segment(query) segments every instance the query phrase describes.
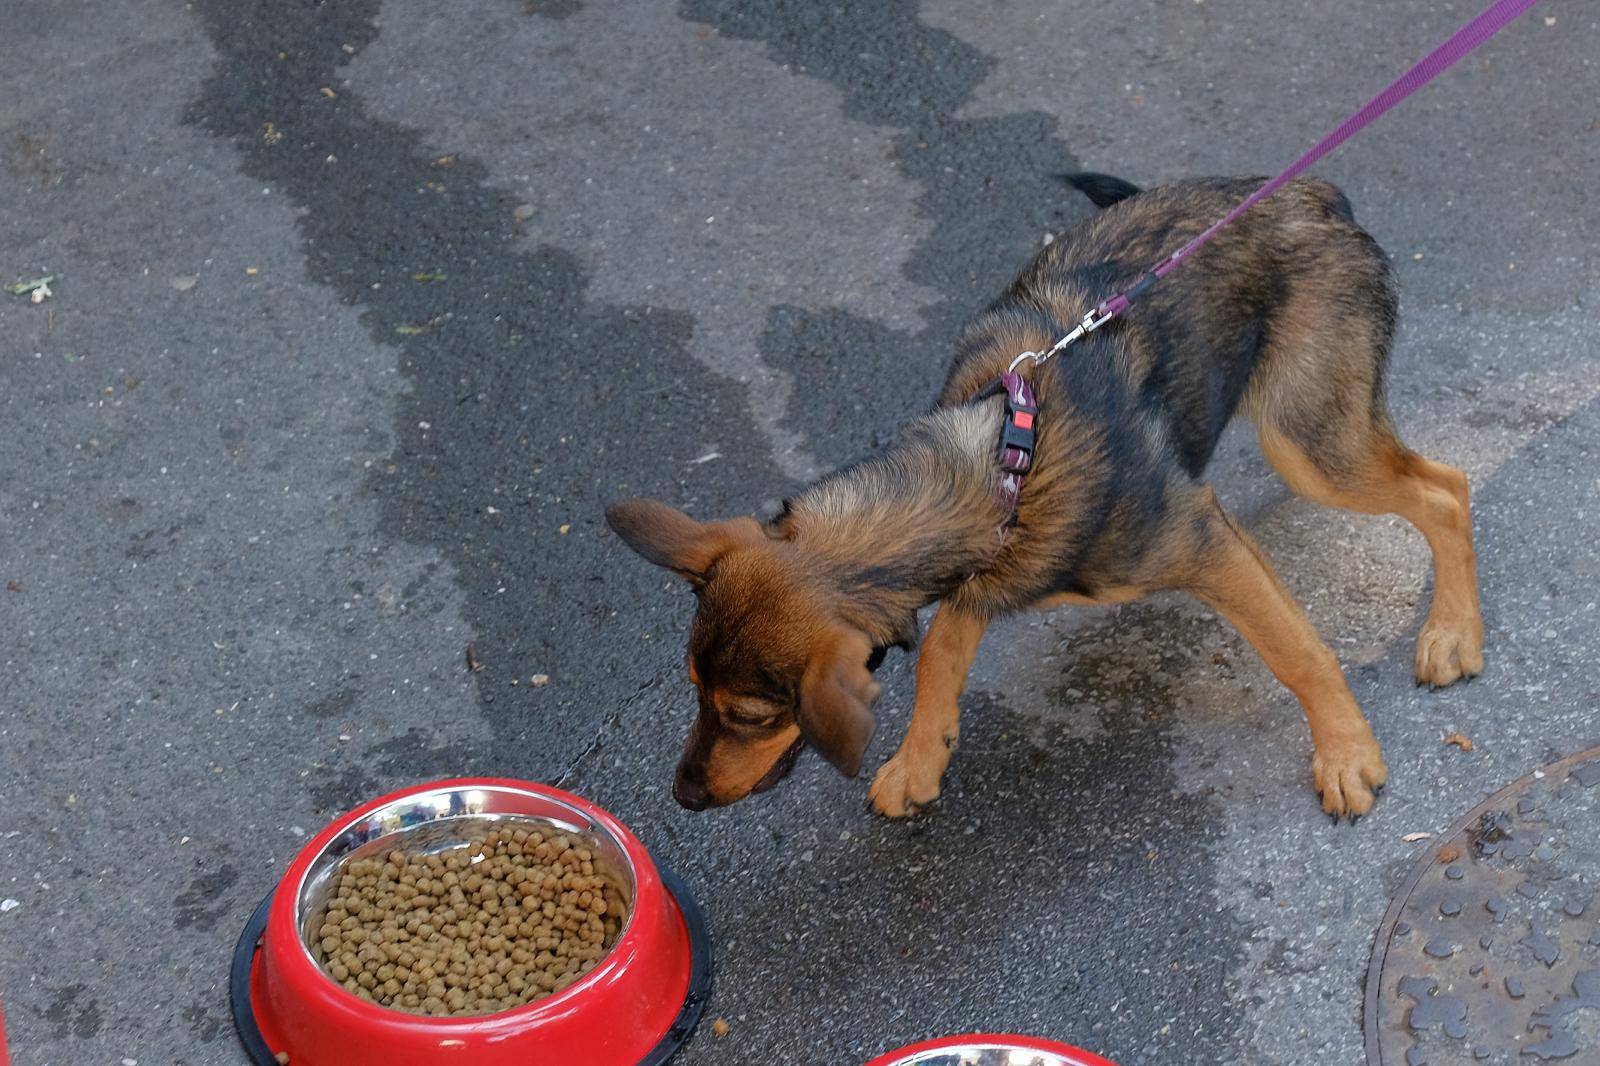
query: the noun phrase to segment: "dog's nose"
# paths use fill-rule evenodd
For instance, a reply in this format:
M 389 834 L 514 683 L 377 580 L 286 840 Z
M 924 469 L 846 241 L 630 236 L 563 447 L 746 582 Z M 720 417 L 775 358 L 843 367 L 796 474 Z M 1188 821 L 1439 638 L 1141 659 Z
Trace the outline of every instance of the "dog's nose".
M 682 807 L 692 811 L 704 811 L 709 804 L 709 796 L 703 784 L 698 782 L 689 781 L 681 776 L 675 780 L 673 788 L 673 796 Z

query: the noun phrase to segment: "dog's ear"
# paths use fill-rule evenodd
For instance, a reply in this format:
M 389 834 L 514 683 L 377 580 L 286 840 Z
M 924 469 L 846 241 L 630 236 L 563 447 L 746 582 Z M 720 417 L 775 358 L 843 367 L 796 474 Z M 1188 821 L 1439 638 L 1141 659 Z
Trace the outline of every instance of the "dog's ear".
M 797 720 L 805 740 L 836 768 L 850 778 L 857 775 L 875 724 L 870 707 L 880 691 L 866 665 L 873 648 L 865 633 L 837 623 L 827 630 L 824 639 L 815 647 L 802 678 Z
M 663 503 L 640 499 L 616 503 L 606 510 L 607 523 L 635 552 L 651 563 L 673 571 L 693 582 L 700 582 L 712 563 L 723 554 L 741 542 L 756 543 L 766 539 L 757 523 L 749 517 L 709 523 L 702 523 Z

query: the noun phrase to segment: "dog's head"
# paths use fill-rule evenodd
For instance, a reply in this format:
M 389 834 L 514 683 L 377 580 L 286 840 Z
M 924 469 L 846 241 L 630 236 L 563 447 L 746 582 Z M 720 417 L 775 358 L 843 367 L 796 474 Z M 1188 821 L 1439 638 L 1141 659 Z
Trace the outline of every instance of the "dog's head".
M 695 810 L 724 805 L 772 787 L 788 773 L 807 744 L 849 777 L 857 774 L 874 725 L 870 709 L 879 691 L 867 664 L 875 652 L 867 634 L 841 621 L 831 608 L 827 588 L 777 526 L 764 526 L 750 517 L 703 524 L 661 503 L 639 500 L 616 504 L 607 511 L 607 523 L 640 556 L 683 577 L 693 586 L 698 602 L 688 649 L 688 674 L 698 693 L 699 710 L 677 769 L 673 793 L 682 806 Z

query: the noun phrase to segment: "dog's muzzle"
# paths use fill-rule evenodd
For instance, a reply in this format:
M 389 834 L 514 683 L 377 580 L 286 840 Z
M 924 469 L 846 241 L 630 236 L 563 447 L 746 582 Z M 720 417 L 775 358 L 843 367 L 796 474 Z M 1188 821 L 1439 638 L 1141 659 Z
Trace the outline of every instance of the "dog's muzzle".
M 797 737 L 787 750 L 782 754 L 774 764 L 757 782 L 750 791 L 754 794 L 762 793 L 772 788 L 792 771 L 805 744 L 803 737 Z

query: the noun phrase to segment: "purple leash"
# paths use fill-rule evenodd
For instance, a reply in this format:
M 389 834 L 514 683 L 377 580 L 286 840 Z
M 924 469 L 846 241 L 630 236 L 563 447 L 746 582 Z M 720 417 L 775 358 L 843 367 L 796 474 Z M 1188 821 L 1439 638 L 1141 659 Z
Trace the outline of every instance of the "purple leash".
M 1008 368 L 1013 372 L 1025 357 L 1039 364 L 1087 333 L 1099 328 L 1126 311 L 1130 305 L 1223 229 L 1253 207 L 1473 51 L 1539 1 L 1535 0 L 1496 0 L 1487 9 L 1456 31 L 1451 37 L 1385 88 L 1277 176 L 1272 178 L 1217 222 L 1151 269 L 1127 289 L 1107 299 L 1085 315 L 1079 325 L 1044 353 L 1024 352 Z

